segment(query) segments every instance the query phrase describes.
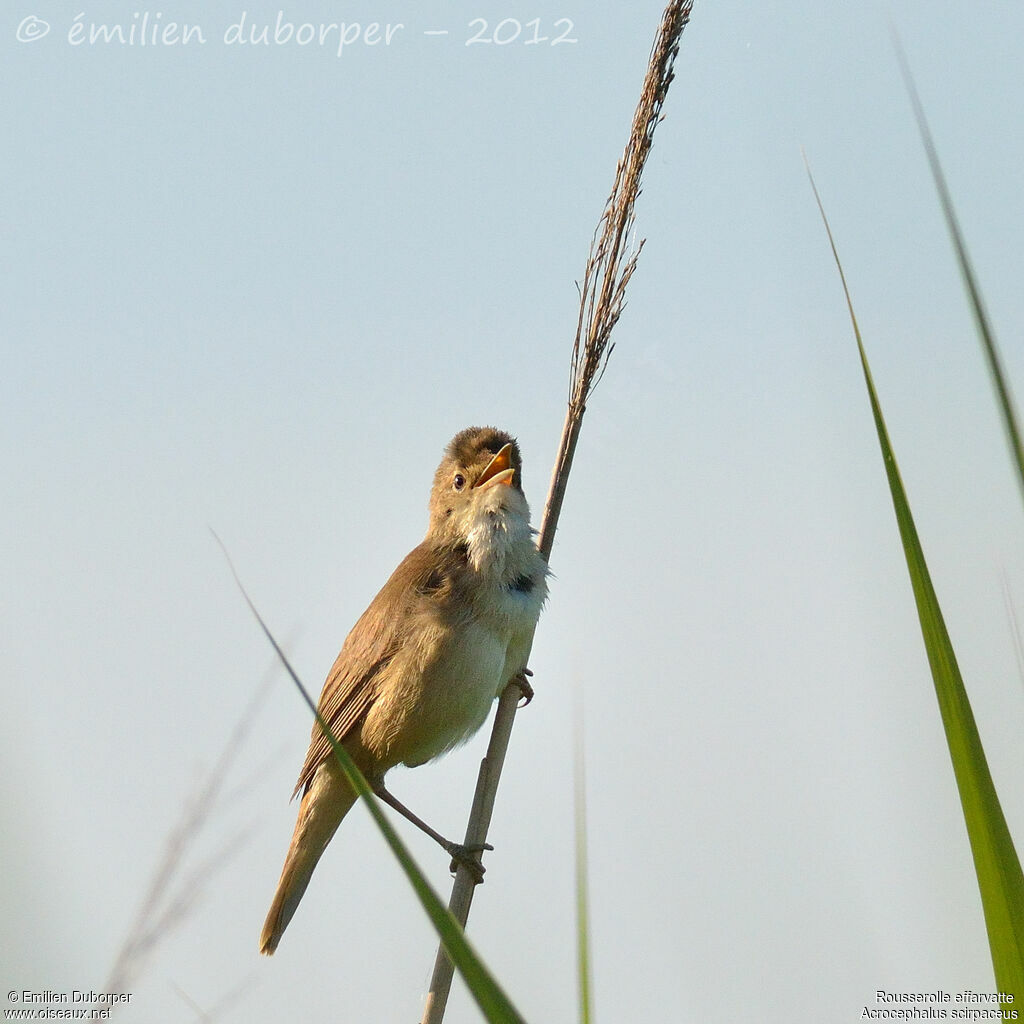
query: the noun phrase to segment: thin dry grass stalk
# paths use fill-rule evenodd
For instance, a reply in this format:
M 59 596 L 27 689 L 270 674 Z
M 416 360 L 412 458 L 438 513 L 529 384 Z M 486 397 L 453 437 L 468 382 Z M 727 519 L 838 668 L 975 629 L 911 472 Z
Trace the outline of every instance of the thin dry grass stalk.
M 125 992 L 130 990 L 144 972 L 154 951 L 192 912 L 205 884 L 227 865 L 230 856 L 239 850 L 246 836 L 243 831 L 234 835 L 208 857 L 186 873 L 185 863 L 198 844 L 201 833 L 215 810 L 222 802 L 224 784 L 274 680 L 276 661 L 268 671 L 243 711 L 220 755 L 197 792 L 184 808 L 180 820 L 168 836 L 162 858 L 144 897 L 135 920 L 116 957 L 103 988 L 106 992 Z
M 617 166 L 614 185 L 592 239 L 580 294 L 580 310 L 572 354 L 568 408 L 537 544 L 545 559 L 549 558 L 587 400 L 602 377 L 614 346 L 610 335 L 625 306 L 625 289 L 636 267 L 643 242 L 632 248 L 636 201 L 639 195 L 642 173 L 674 74 L 673 67 L 679 48 L 681 34 L 689 20 L 693 0 L 673 0 L 666 7 L 652 50 L 628 143 Z M 501 695 L 487 753 L 481 766 L 465 840 L 467 845 L 484 844 L 521 690 L 513 683 Z M 439 1024 L 443 1019 L 453 975 L 452 966 L 442 945 L 438 950 L 422 1024 Z M 448 908 L 464 927 L 468 918 L 475 884 L 467 868 L 459 866 Z

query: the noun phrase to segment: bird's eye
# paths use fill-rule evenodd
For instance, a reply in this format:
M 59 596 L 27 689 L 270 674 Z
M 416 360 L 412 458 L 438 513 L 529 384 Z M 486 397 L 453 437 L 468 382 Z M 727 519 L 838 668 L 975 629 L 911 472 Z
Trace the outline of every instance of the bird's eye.
M 453 479 L 453 488 L 457 491 L 461 491 L 465 485 L 466 479 L 462 473 L 456 473 Z

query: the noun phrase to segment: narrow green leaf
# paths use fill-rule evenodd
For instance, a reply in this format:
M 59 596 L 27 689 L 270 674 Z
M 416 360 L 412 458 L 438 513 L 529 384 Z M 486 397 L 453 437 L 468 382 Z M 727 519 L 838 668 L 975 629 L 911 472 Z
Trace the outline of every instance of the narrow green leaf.
M 369 784 L 344 747 L 340 744 L 319 712 L 315 703 L 248 595 L 220 538 L 214 533 L 242 595 L 283 665 L 333 747 L 335 756 L 349 781 L 365 802 L 375 822 L 402 868 L 445 947 L 449 957 L 461 975 L 488 1022 L 495 1024 L 525 1024 L 524 1020 L 467 939 L 462 928 L 432 888 L 384 813 Z
M 1005 1006 L 1019 1009 L 1024 995 L 1024 875 L 997 796 L 972 711 L 925 560 L 882 413 L 845 278 L 825 212 L 812 177 L 811 182 L 840 276 L 857 344 L 917 608 L 975 864 L 998 990 L 1015 998 Z
M 576 895 L 577 958 L 580 1024 L 591 1024 L 592 969 L 590 947 L 589 904 L 589 892 L 587 846 L 585 760 L 582 703 L 582 698 L 578 693 L 576 710 L 574 771 L 575 779 L 575 847 Z
M 898 40 L 894 37 L 897 55 L 950 235 L 979 336 L 993 382 L 1021 492 L 1024 497 L 1024 442 L 1011 391 L 1003 366 L 994 331 L 984 305 L 979 285 L 967 252 L 966 246 L 930 129 L 906 57 Z

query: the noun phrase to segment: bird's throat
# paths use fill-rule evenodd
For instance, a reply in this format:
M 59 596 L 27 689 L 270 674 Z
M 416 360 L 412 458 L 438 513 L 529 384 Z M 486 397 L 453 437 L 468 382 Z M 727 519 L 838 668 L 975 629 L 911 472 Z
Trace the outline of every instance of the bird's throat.
M 470 521 L 466 539 L 469 563 L 475 571 L 505 585 L 519 578 L 524 573 L 535 550 L 527 518 L 513 510 L 505 509 L 483 510 Z

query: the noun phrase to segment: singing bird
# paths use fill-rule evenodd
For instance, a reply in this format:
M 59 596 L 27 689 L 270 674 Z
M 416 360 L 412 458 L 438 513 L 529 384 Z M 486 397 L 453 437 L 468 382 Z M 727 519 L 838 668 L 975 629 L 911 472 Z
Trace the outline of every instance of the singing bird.
M 516 440 L 492 426 L 460 431 L 448 445 L 435 475 L 429 503 L 429 523 L 425 539 L 405 557 L 349 633 L 322 689 L 318 712 L 379 795 L 440 843 L 451 855 L 482 870 L 470 851 L 434 832 L 386 790 L 383 777 L 395 765 L 420 766 L 469 739 L 485 721 L 494 700 L 510 681 L 518 681 L 529 697 L 526 662 L 532 633 L 547 594 L 547 565 L 536 546 L 521 481 L 521 457 Z M 293 795 L 302 794 L 295 831 L 260 939 L 260 952 L 272 955 L 295 911 L 321 855 L 356 798 L 333 753 L 328 738 L 317 723 Z

